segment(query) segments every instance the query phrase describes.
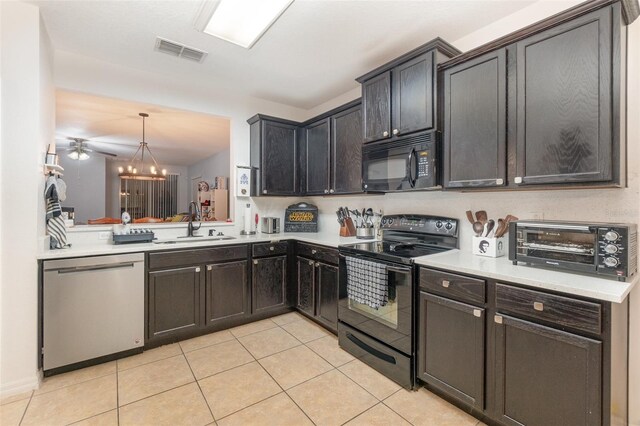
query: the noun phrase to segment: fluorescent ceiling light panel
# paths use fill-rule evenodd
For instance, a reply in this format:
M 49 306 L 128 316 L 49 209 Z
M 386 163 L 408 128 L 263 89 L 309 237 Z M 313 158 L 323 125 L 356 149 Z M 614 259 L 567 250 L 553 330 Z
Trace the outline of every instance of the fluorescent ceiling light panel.
M 252 47 L 255 43 L 279 17 L 294 0 L 220 0 L 208 23 L 203 30 L 206 33 L 238 45 L 248 49 Z

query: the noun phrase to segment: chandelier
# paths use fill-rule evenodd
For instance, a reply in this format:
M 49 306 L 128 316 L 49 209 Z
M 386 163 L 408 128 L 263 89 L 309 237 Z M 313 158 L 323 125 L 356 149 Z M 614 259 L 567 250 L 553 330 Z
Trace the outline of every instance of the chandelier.
M 159 170 L 159 167 L 157 162 L 150 150 L 148 144 L 145 139 L 145 118 L 149 117 L 149 114 L 145 113 L 139 113 L 143 120 L 142 139 L 137 150 L 131 159 L 125 171 L 123 167 L 118 167 L 119 177 L 122 179 L 145 180 L 166 180 L 166 169 Z M 147 158 L 147 164 L 145 164 L 145 155 Z

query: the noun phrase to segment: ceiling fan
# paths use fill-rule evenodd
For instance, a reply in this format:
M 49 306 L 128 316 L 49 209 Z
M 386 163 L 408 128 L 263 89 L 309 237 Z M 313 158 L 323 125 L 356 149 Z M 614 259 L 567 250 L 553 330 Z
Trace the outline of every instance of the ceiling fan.
M 101 155 L 113 157 L 117 157 L 117 155 L 112 153 L 107 152 L 93 149 L 90 149 L 87 144 L 88 140 L 83 138 L 78 138 L 68 137 L 67 139 L 70 141 L 67 156 L 74 160 L 86 160 L 90 158 L 90 153 L 94 152 Z

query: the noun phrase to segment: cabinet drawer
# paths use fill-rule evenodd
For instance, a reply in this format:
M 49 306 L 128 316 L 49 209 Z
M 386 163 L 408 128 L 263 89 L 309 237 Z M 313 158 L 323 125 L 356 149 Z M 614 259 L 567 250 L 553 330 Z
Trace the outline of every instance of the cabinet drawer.
M 503 284 L 496 284 L 496 311 L 505 312 L 553 323 L 563 328 L 570 328 L 600 335 L 602 328 L 602 306 L 598 303 L 590 302 L 521 288 Z
M 420 287 L 423 289 L 433 293 L 472 303 L 485 303 L 486 299 L 486 292 L 485 290 L 486 284 L 484 280 L 421 268 L 420 273 Z
M 248 245 L 235 245 L 203 249 L 187 250 L 177 250 L 165 252 L 149 254 L 149 269 L 153 269 L 182 266 L 210 263 L 224 261 L 244 259 L 248 258 Z
M 274 255 L 280 255 L 287 254 L 288 242 L 275 242 L 271 243 L 262 243 L 254 244 L 252 249 L 253 257 L 260 257 Z
M 338 264 L 339 258 L 338 250 L 333 248 L 322 246 L 315 245 L 304 243 L 297 243 L 297 255 L 328 263 L 333 264 Z

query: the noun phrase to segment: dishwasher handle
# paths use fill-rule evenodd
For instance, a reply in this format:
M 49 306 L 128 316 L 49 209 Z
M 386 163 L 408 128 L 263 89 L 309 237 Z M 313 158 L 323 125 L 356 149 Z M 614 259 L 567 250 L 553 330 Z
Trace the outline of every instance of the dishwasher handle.
M 134 262 L 122 262 L 122 263 L 95 265 L 82 266 L 61 268 L 57 269 L 58 274 L 74 273 L 79 272 L 95 271 L 102 270 L 117 269 L 130 268 L 134 267 Z

